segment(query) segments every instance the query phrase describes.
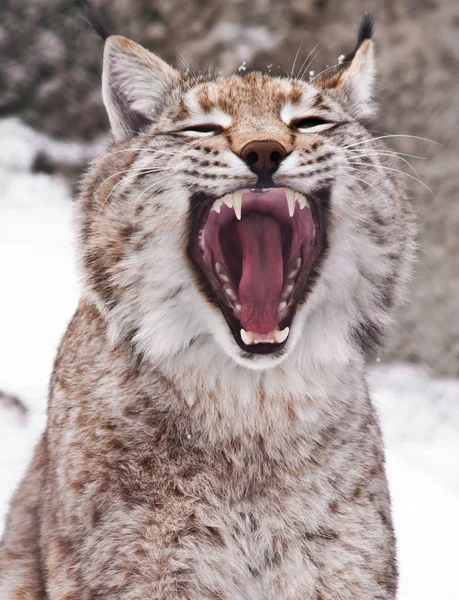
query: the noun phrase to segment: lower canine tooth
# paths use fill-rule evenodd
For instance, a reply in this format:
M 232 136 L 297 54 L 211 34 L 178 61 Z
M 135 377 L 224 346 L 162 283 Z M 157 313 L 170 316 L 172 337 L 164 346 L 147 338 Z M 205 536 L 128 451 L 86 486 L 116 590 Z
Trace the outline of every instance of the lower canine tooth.
M 287 304 L 287 302 L 285 301 L 281 301 L 283 302 L 280 302 L 279 307 L 279 311 L 277 312 L 280 312 L 286 308 Z
M 253 344 L 253 341 L 254 337 L 252 332 L 248 332 L 243 329 L 241 329 L 240 332 L 241 338 L 244 343 L 244 344 L 249 345 Z
M 280 331 L 276 329 L 274 332 L 274 340 L 279 344 L 285 341 L 287 338 L 289 334 L 289 327 L 287 327 Z

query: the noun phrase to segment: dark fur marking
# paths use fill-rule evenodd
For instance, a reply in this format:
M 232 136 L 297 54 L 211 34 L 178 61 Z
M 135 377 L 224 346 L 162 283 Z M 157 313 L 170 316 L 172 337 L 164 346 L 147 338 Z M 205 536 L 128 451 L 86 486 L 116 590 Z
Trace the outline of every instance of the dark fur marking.
M 337 500 L 333 500 L 329 505 L 329 507 L 328 507 L 331 513 L 335 514 L 339 512 L 339 504 Z
M 127 225 L 120 230 L 120 235 L 123 240 L 127 242 L 131 239 L 132 235 L 135 233 L 135 229 L 133 225 Z
M 381 296 L 383 304 L 386 308 L 391 308 L 394 303 L 394 297 L 395 279 L 393 276 L 389 276 L 384 279 L 382 288 L 381 292 Z
M 326 153 L 322 155 L 321 155 L 316 158 L 316 161 L 317 163 L 322 162 L 329 159 L 333 155 L 330 153 Z
M 364 352 L 373 352 L 377 350 L 380 344 L 381 339 L 383 335 L 382 331 L 379 325 L 369 320 L 361 321 L 358 326 L 354 327 L 352 331 L 352 336 Z
M 259 570 L 255 568 L 250 566 L 251 565 L 247 565 L 250 573 L 253 577 L 258 577 L 260 576 L 260 572 Z
M 326 110 L 330 107 L 326 104 L 322 95 L 323 94 L 318 94 L 314 99 L 313 104 L 312 102 L 312 107 L 321 110 Z
M 109 282 L 109 273 L 107 265 L 104 262 L 104 257 L 100 254 L 99 249 L 94 250 L 96 251 L 86 250 L 84 260 L 89 277 L 89 278 L 95 289 L 99 293 L 110 309 L 114 306 L 115 302 L 114 298 L 115 294 L 114 286 Z
M 166 302 L 171 300 L 175 298 L 183 291 L 184 287 L 183 285 L 180 285 L 167 295 L 162 297 L 160 302 Z
M 336 541 L 339 537 L 338 533 L 327 528 L 323 528 L 315 532 L 305 532 L 305 536 L 307 540 L 312 541 L 319 539 L 329 541 Z
M 215 527 L 211 526 L 206 526 L 203 531 L 206 537 L 212 544 L 220 547 L 224 547 L 226 545 L 223 537 L 219 529 Z
M 386 513 L 379 509 L 377 512 L 380 517 L 383 524 L 387 527 L 389 527 L 390 523 L 389 519 Z

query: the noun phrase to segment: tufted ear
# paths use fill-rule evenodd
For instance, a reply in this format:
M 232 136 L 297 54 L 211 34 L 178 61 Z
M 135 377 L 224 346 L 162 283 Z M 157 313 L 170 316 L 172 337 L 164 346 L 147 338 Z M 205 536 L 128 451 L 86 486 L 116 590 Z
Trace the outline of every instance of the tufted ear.
M 376 106 L 373 98 L 375 74 L 374 44 L 372 40 L 374 20 L 370 12 L 365 12 L 360 25 L 357 43 L 355 49 L 349 54 L 341 59 L 340 63 L 332 72 L 325 72 L 315 80 L 314 84 L 331 92 L 345 107 L 352 116 L 359 119 L 365 119 L 375 116 Z
M 158 116 L 168 99 L 168 94 L 180 86 L 181 78 L 179 72 L 174 69 L 158 57 L 141 46 L 122 36 L 109 36 L 105 42 L 102 90 L 104 103 L 108 114 L 115 142 L 120 142 L 140 132 Z

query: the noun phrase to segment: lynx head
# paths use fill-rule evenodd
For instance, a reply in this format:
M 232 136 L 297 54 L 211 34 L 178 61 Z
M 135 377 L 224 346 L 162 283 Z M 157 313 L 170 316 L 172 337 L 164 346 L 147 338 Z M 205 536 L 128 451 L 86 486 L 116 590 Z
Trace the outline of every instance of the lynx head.
M 308 82 L 294 76 L 276 77 L 256 71 L 225 77 L 180 73 L 153 54 L 124 37 L 112 36 L 106 40 L 103 79 L 103 95 L 115 142 L 113 150 L 97 164 L 87 178 L 80 203 L 80 229 L 87 296 L 103 311 L 113 332 L 130 340 L 136 349 L 154 360 L 194 353 L 209 360 L 225 356 L 251 369 L 267 369 L 287 359 L 318 362 L 351 352 L 362 352 L 379 338 L 398 299 L 400 286 L 406 276 L 411 235 L 409 215 L 388 150 L 369 135 L 362 122 L 372 116 L 374 68 L 371 16 L 364 15 L 355 51 Z

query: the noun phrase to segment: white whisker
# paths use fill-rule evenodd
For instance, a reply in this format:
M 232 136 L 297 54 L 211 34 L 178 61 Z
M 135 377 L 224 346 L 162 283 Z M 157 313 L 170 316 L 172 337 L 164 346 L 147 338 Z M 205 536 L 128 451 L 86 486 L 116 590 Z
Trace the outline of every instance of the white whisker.
M 313 54 L 319 46 L 321 42 L 318 42 L 312 49 L 307 56 L 303 62 L 298 73 L 297 78 L 298 79 L 302 79 L 304 73 L 308 70 L 312 63 L 319 55 L 322 50 L 321 49 L 313 56 L 312 57 Z M 312 55 L 311 59 L 308 64 L 308 61 Z
M 290 77 L 292 79 L 294 78 L 295 66 L 300 52 L 304 43 L 304 39 L 303 39 L 300 44 L 296 53 L 291 70 Z
M 442 144 L 430 139 L 418 136 L 411 135 L 407 134 L 388 134 L 390 135 L 385 135 L 367 139 L 344 146 L 340 148 L 343 150 L 359 145 L 366 143 L 372 143 L 372 142 L 380 139 L 395 138 L 409 138 L 429 142 L 434 144 L 438 146 L 442 146 Z
M 158 150 L 147 147 L 148 148 L 142 147 L 138 148 L 128 148 L 114 151 L 106 155 L 100 159 L 100 163 L 114 155 L 125 152 L 143 152 L 148 153 L 153 155 L 176 156 L 183 156 L 191 148 L 187 147 L 180 152 L 169 152 L 162 150 Z
M 348 152 L 356 153 L 359 152 L 355 156 L 351 156 L 352 159 L 362 159 L 370 157 L 374 157 L 385 156 L 400 160 L 407 164 L 419 179 L 421 177 L 415 168 L 409 161 L 404 158 L 405 154 L 388 151 L 373 151 L 362 153 L 362 150 L 350 150 L 348 151 L 344 151 L 345 155 Z M 371 162 L 367 164 L 370 166 L 375 166 Z M 423 157 L 413 157 L 416 158 L 425 158 Z
M 169 164 L 168 166 L 155 168 L 151 167 L 131 167 L 127 169 L 119 171 L 107 177 L 98 187 L 94 192 L 94 196 L 97 195 L 101 188 L 111 179 L 117 176 L 134 171 L 136 172 L 133 177 L 143 171 L 147 174 L 147 173 L 160 172 L 166 170 L 166 168 L 170 168 Z M 127 178 L 122 178 L 121 181 L 116 184 L 117 185 Z
M 328 71 L 335 68 L 340 65 L 343 64 L 338 62 L 326 68 L 320 72 L 311 79 L 311 83 L 314 83 L 315 80 L 323 74 Z
M 364 179 L 359 178 L 354 175 L 348 174 L 347 176 L 357 181 L 359 181 L 369 186 L 375 190 L 383 199 L 386 204 L 386 206 L 391 214 L 392 214 L 392 210 L 389 202 L 387 196 L 386 196 L 377 188 L 375 186 Z M 351 169 L 355 171 L 361 172 L 361 170 L 355 167 L 348 167 L 350 166 L 344 168 L 349 169 Z
M 359 148 L 357 149 L 352 149 L 348 150 L 344 148 L 336 148 L 336 151 L 341 151 L 345 153 L 349 152 L 356 153 L 360 153 L 365 151 L 365 155 L 375 155 L 380 154 L 391 155 L 395 157 L 402 156 L 415 159 L 423 160 L 427 160 L 428 157 L 415 155 L 397 151 L 387 148 L 379 150 L 377 146 L 369 149 L 368 152 Z
M 139 194 L 134 202 L 133 207 L 133 222 L 134 224 L 136 206 L 141 197 L 150 189 L 161 183 L 170 179 L 170 177 L 167 177 L 155 182 L 146 188 Z M 159 192 L 157 192 L 156 196 Z
M 349 164 L 358 165 L 362 165 L 368 167 L 384 169 L 384 170 L 397 173 L 403 175 L 412 179 L 421 185 L 431 193 L 435 199 L 435 196 L 431 189 L 423 182 L 418 178 L 412 175 L 400 170 L 379 164 L 375 165 L 376 164 L 371 164 L 360 162 L 351 162 L 351 160 Z
M 189 63 L 179 51 L 178 56 L 181 61 L 185 66 L 188 70 L 194 80 L 196 84 L 199 84 L 199 81 L 196 75 L 191 67 Z

